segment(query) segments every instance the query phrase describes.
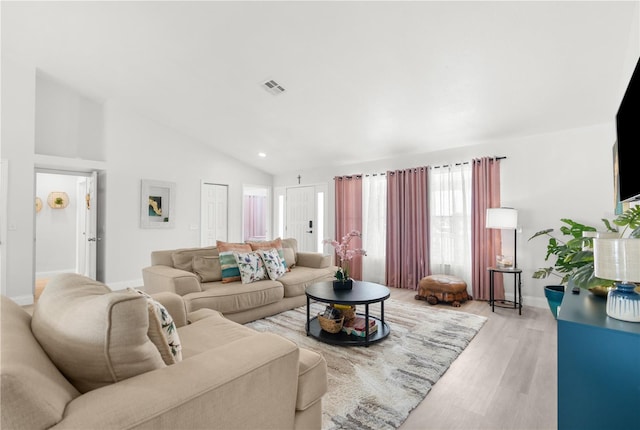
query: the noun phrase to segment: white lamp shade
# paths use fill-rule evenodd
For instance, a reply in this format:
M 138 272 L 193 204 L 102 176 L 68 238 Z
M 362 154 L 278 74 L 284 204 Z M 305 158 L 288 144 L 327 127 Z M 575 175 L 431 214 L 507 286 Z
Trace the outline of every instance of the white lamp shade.
M 594 241 L 594 272 L 596 277 L 604 279 L 627 282 L 640 282 L 640 239 L 631 239 L 627 238 L 609 239 L 596 238 Z
M 518 214 L 517 210 L 510 208 L 488 208 L 486 214 L 486 228 L 505 229 L 517 229 L 518 218 Z

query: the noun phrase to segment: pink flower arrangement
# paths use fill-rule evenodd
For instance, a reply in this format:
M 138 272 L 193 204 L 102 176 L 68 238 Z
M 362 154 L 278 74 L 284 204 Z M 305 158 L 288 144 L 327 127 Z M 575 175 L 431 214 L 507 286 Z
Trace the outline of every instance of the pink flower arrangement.
M 342 281 L 349 279 L 349 271 L 350 261 L 357 255 L 367 256 L 365 249 L 360 248 L 352 249 L 348 248 L 351 241 L 354 237 L 362 238 L 361 231 L 353 230 L 343 237 L 341 242 L 337 242 L 336 240 L 326 239 L 322 242 L 325 244 L 329 244 L 333 246 L 339 259 L 339 267 L 335 275 L 336 279 Z

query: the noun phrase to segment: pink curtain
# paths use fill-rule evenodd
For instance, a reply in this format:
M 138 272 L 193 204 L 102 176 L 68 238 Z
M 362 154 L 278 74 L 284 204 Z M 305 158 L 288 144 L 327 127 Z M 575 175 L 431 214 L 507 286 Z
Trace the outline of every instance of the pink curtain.
M 428 167 L 422 167 L 409 169 L 392 171 L 387 171 L 387 224 L 386 257 L 386 285 L 400 288 L 417 289 L 419 281 L 425 276 L 429 274 L 429 226 L 428 201 Z
M 336 241 L 341 242 L 343 237 L 354 229 L 362 233 L 362 175 L 355 176 L 334 177 L 335 187 L 335 217 Z M 350 261 L 349 276 L 354 279 L 358 280 L 362 280 L 362 255 L 357 255 Z M 362 242 L 361 238 L 355 237 L 350 241 L 350 249 L 362 248 Z
M 244 195 L 244 240 L 266 240 L 266 213 L 266 196 L 250 195 Z
M 489 289 L 489 274 L 487 268 L 495 265 L 496 255 L 501 253 L 501 231 L 496 229 L 489 229 L 485 228 L 486 218 L 486 209 L 500 207 L 500 168 L 499 159 L 484 157 L 479 159 L 474 159 L 472 163 L 472 251 L 472 284 L 473 298 L 481 300 L 489 300 L 490 296 Z M 494 277 L 494 292 L 496 301 L 504 299 L 504 286 L 502 274 L 496 273 Z

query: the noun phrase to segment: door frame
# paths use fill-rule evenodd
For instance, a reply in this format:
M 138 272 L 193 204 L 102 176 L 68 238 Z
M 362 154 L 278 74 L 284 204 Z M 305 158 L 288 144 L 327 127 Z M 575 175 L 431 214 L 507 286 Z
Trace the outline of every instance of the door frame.
M 7 258 L 6 245 L 8 233 L 8 225 L 7 221 L 8 213 L 8 207 L 7 203 L 8 199 L 8 193 L 9 165 L 8 160 L 2 159 L 0 162 L 0 292 L 2 295 L 6 295 L 7 281 Z
M 205 201 L 205 190 L 206 186 L 211 186 L 226 187 L 226 200 L 225 204 L 226 216 L 226 233 L 224 238 L 220 238 L 219 240 L 227 241 L 229 233 L 229 185 L 227 184 L 218 183 L 204 180 L 201 180 L 200 193 L 200 245 L 204 247 L 207 241 L 204 235 L 204 225 L 207 215 Z M 205 246 L 211 246 L 210 244 Z
M 329 194 L 329 186 L 325 183 L 316 183 L 314 184 L 284 186 L 275 188 L 273 195 L 273 208 L 274 230 L 277 235 L 286 236 L 287 228 L 287 224 L 286 215 L 287 211 L 286 202 L 287 190 L 293 188 L 310 187 L 314 187 L 314 206 L 317 242 L 315 251 L 320 252 L 324 252 L 323 240 L 330 237 L 330 228 L 333 224 L 329 218 L 330 209 Z M 319 213 L 318 202 L 318 195 L 323 192 L 322 223 L 318 222 Z M 321 225 L 321 229 L 317 228 Z
M 272 219 L 271 221 L 272 207 L 272 186 L 260 185 L 242 184 L 242 205 L 241 212 L 242 216 L 241 229 L 241 238 L 245 239 L 245 206 L 244 197 L 247 195 L 257 195 L 252 193 L 252 190 L 257 190 L 264 191 L 266 200 L 265 217 L 267 218 L 264 220 L 267 231 L 265 233 L 265 240 L 273 239 L 272 231 Z
M 104 237 L 100 232 L 104 232 L 105 230 L 100 221 L 105 219 L 104 214 L 106 208 L 100 202 L 105 200 L 101 197 L 100 177 L 104 178 L 104 171 L 88 168 L 71 167 L 67 168 L 63 166 L 58 167 L 40 166 L 36 164 L 34 168 L 33 196 L 34 200 L 36 196 L 37 179 L 38 173 L 64 175 L 79 177 L 95 178 L 95 198 L 91 201 L 95 201 L 97 206 L 96 217 L 96 248 L 94 265 L 96 276 L 96 280 L 104 282 L 104 259 L 102 255 L 104 251 L 103 241 Z M 33 239 L 34 243 L 33 252 L 33 288 L 35 288 L 36 270 L 36 252 L 37 248 L 36 241 L 37 233 L 36 216 L 33 219 Z M 76 256 L 78 250 L 76 245 Z

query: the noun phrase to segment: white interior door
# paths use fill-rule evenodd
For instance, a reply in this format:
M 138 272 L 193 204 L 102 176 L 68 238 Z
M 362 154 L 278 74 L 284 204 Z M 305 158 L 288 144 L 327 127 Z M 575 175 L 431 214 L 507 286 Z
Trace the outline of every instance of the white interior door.
M 219 184 L 205 183 L 203 181 L 201 189 L 201 246 L 216 246 L 216 240 L 227 241 L 228 229 L 228 186 Z
M 85 223 L 84 225 L 86 242 L 85 253 L 84 275 L 96 280 L 97 246 L 97 241 L 100 240 L 97 233 L 97 214 L 98 210 L 97 195 L 97 172 L 92 172 L 90 177 L 86 178 L 86 186 L 83 204 L 86 212 Z
M 97 200 L 96 195 L 97 173 L 93 172 L 90 177 L 79 177 L 77 185 L 77 236 L 76 259 L 76 272 L 96 280 L 97 244 L 98 239 L 97 232 Z
M 317 251 L 317 222 L 316 211 L 315 187 L 311 186 L 286 188 L 286 209 L 285 226 L 286 236 L 297 239 L 299 251 L 303 251 L 312 252 Z

